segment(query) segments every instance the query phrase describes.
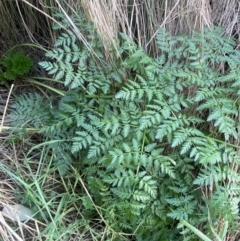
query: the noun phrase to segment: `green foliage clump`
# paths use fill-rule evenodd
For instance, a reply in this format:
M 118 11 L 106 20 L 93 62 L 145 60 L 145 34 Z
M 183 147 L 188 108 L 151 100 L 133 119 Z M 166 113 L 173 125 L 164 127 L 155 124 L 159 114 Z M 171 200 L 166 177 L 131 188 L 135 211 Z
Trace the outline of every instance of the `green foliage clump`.
M 101 53 L 102 43 L 92 28 L 82 19 L 76 19 L 76 25 L 88 34 L 87 45 L 77 39 L 75 34 L 70 30 L 61 34 L 56 42 L 54 49 L 47 53 L 48 60 L 39 63 L 50 75 L 63 80 L 67 89 L 65 96 L 56 101 L 44 103 L 37 94 L 25 95 L 19 98 L 12 115 L 17 121 L 13 124 L 28 127 L 35 125 L 48 140 L 61 176 L 69 173 L 71 164 L 77 169 L 87 185 L 91 198 L 83 198 L 86 213 L 94 215 L 92 211 L 96 206 L 100 207 L 101 213 L 105 223 L 117 233 L 130 233 L 138 240 L 196 240 L 184 227 L 177 229 L 179 222 L 184 219 L 195 226 L 201 226 L 206 234 L 212 235 L 211 228 L 218 229 L 219 220 L 229 223 L 230 231 L 236 229 L 238 214 L 239 190 L 237 186 L 240 181 L 236 166 L 239 164 L 238 145 L 239 120 L 238 122 L 240 73 L 240 52 L 234 49 L 234 40 L 221 36 L 221 29 L 205 30 L 204 35 L 196 31 L 192 38 L 184 35 L 171 36 L 165 29 L 159 29 L 157 40 L 159 51 L 155 57 L 148 56 L 144 51 L 125 35 L 121 35 L 122 44 L 119 51 L 124 61 L 109 62 Z M 228 66 L 228 72 L 222 72 L 216 67 L 223 65 Z M 210 217 L 212 222 L 208 225 Z
M 21 49 L 20 51 L 14 52 L 15 51 L 10 51 L 4 56 L 2 61 L 0 63 L 0 79 L 1 81 L 8 80 L 15 80 L 18 78 L 16 77 L 21 77 L 28 73 L 33 65 L 33 62 L 31 58 L 25 55 L 25 54 Z

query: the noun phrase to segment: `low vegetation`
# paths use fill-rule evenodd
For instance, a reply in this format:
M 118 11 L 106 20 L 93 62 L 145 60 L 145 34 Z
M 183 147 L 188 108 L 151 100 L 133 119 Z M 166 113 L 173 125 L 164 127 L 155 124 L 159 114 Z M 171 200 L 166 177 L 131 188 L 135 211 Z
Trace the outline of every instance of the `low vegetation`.
M 143 43 L 125 33 L 117 32 L 118 41 L 105 43 L 103 34 L 93 24 L 86 15 L 75 13 L 66 17 L 66 12 L 54 14 L 53 32 L 57 36 L 53 46 L 45 54 L 37 64 L 33 65 L 34 59 L 29 57 L 22 52 L 9 52 L 2 61 L 1 80 L 9 85 L 20 76 L 28 86 L 26 93 L 14 92 L 16 98 L 11 102 L 7 117 L 8 126 L 1 125 L 1 131 L 7 134 L 1 147 L 15 149 L 13 156 L 5 154 L 0 167 L 4 175 L 15 183 L 10 195 L 15 199 L 6 202 L 21 204 L 31 209 L 34 217 L 23 223 L 12 222 L 9 226 L 1 214 L 0 221 L 6 231 L 2 236 L 6 240 L 106 240 L 134 240 L 138 241 L 163 240 L 205 240 L 232 241 L 236 239 L 239 223 L 239 147 L 239 121 L 240 51 L 235 48 L 237 44 L 235 38 L 223 36 L 224 28 L 213 26 L 206 28 L 202 31 L 195 30 L 190 34 L 173 34 L 160 26 L 152 39 L 154 44 L 151 49 L 142 48 Z M 39 77 L 24 78 L 31 68 L 36 68 Z

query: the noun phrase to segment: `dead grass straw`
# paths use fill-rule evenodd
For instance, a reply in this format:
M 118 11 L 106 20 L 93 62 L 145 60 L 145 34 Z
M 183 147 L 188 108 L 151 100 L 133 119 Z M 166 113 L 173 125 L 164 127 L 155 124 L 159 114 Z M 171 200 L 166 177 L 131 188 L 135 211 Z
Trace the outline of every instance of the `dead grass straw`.
M 0 127 L 0 135 L 2 133 L 2 129 L 3 127 L 6 114 L 8 105 L 9 103 L 10 98 L 14 85 L 12 84 L 7 98 L 5 107 L 4 108 L 4 109 L 1 122 Z

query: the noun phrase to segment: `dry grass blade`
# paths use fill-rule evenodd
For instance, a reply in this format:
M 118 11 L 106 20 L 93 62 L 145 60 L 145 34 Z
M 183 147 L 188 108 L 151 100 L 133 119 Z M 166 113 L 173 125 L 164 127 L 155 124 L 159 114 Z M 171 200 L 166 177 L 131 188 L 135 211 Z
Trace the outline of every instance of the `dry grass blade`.
M 91 20 L 95 25 L 101 37 L 106 50 L 108 50 L 112 48 L 113 45 L 116 50 L 117 48 L 116 41 L 118 37 L 118 32 L 119 28 L 118 25 L 118 21 L 116 17 L 115 12 L 118 8 L 117 7 L 114 3 L 116 1 L 110 2 L 105 0 L 103 1 L 94 1 L 82 0 L 82 5 L 85 11 Z
M 4 123 L 5 118 L 7 109 L 9 102 L 10 98 L 14 85 L 12 84 L 9 92 L 5 107 L 3 113 L 3 114 L 0 126 L 0 134 L 1 134 Z
M 9 240 L 9 237 L 13 237 L 16 238 L 11 240 L 18 241 L 25 241 L 13 230 L 12 229 L 6 222 L 2 214 L 0 212 L 0 221 L 1 225 L 5 228 L 5 232 L 1 233 L 5 241 L 6 239 L 6 241 Z M 7 232 L 8 234 L 5 233 Z
M 211 14 L 213 23 L 219 25 L 224 26 L 226 34 L 231 35 L 237 35 L 240 41 L 240 2 L 237 0 L 226 0 L 228 1 L 222 0 L 218 0 L 220 1 L 212 1 L 212 10 Z

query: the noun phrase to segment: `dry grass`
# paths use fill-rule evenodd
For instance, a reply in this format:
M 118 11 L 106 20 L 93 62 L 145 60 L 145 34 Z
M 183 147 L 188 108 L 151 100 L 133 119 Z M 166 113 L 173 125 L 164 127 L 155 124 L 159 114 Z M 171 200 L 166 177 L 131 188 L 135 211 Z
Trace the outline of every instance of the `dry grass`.
M 31 0 L 11 1 L 6 1 L 0 0 L 0 10 L 1 18 L 0 31 L 4 34 L 1 39 L 2 50 L 19 43 L 29 41 L 46 45 L 54 42 L 55 38 L 54 34 L 51 29 L 52 23 L 56 21 L 53 16 L 53 9 L 56 8 L 69 14 L 76 12 L 83 11 L 94 24 L 101 37 L 102 37 L 106 52 L 110 51 L 113 47 L 117 49 L 118 43 L 118 32 L 124 32 L 141 45 L 147 52 L 154 53 L 155 45 L 154 37 L 159 27 L 164 27 L 173 34 L 180 33 L 192 33 L 193 29 L 198 29 L 202 30 L 204 26 L 208 27 L 213 24 L 223 26 L 225 30 L 225 34 L 235 36 L 240 44 L 240 4 L 238 0 L 225 0 L 213 1 L 201 0 L 197 1 L 187 0 L 181 0 L 161 1 L 155 0 L 151 1 L 145 0 L 117 0 L 113 1 L 83 0 L 76 1 L 70 0 L 64 2 L 60 1 L 35 1 Z
M 14 144 L 10 145 L 4 137 L 1 137 L 1 142 L 0 149 L 1 153 L 0 157 L 1 161 L 0 176 L 1 176 L 0 191 L 0 204 L 1 210 L 5 205 L 12 204 L 16 204 L 20 202 L 16 197 L 16 191 L 19 187 L 19 186 L 11 175 L 5 171 L 2 167 L 3 165 L 8 167 L 8 169 L 15 170 L 16 174 L 18 170 L 22 169 L 23 163 L 18 159 L 19 151 L 19 147 L 16 148 Z M 10 241 L 15 241 L 26 240 L 30 236 L 34 237 L 39 229 L 39 222 L 36 220 L 34 220 L 35 228 L 28 225 L 30 224 L 21 223 L 17 223 L 19 222 L 14 223 L 5 216 L 0 211 L 0 232 L 1 240 Z
M 92 233 L 91 228 L 85 231 L 84 220 L 81 220 L 81 210 L 80 201 L 81 197 L 77 195 L 78 180 L 73 181 L 72 177 L 60 178 L 57 171 L 53 166 L 50 159 L 45 159 L 45 163 L 41 157 L 41 150 L 31 153 L 28 159 L 24 157 L 33 143 L 30 143 L 29 140 L 22 141 L 17 144 L 14 143 L 10 144 L 5 140 L 0 144 L 1 154 L 1 161 L 0 174 L 1 178 L 0 189 L 0 206 L 1 210 L 6 204 L 18 204 L 22 203 L 33 210 L 35 216 L 26 222 L 19 222 L 10 220 L 0 212 L 0 240 L 11 241 L 42 240 L 40 241 L 59 240 L 73 241 L 80 240 L 91 240 Z M 99 225 L 96 232 L 103 232 L 102 225 Z
M 82 219 L 81 196 L 78 196 L 80 184 L 79 177 L 67 176 L 63 178 L 60 177 L 57 170 L 52 162 L 51 154 L 47 152 L 44 148 L 33 148 L 31 152 L 28 151 L 37 144 L 38 140 L 35 136 L 27 136 L 21 140 L 11 142 L 9 137 L 14 137 L 14 133 L 11 134 L 7 128 L 9 120 L 4 118 L 2 131 L 0 137 L 0 175 L 1 179 L 0 186 L 0 209 L 9 204 L 23 204 L 34 212 L 35 216 L 26 222 L 12 221 L 0 211 L 0 240 L 9 241 L 16 241 L 37 240 L 42 241 L 59 240 L 63 241 L 92 240 L 98 236 L 104 236 L 105 229 L 103 224 L 99 221 L 93 224 L 89 224 L 86 220 Z M 8 112 L 8 105 L 7 100 L 9 96 L 10 92 L 6 89 L 1 88 L 1 113 L 3 118 L 3 112 Z M 9 102 L 14 101 L 9 97 Z
M 52 23 L 56 21 L 53 16 L 53 9 L 56 8 L 65 14 L 70 14 L 74 12 L 84 12 L 94 24 L 103 41 L 106 53 L 107 55 L 113 48 L 117 49 L 119 37 L 118 33 L 123 32 L 140 44 L 147 52 L 154 53 L 156 48 L 154 38 L 159 27 L 164 27 L 173 34 L 180 33 L 192 33 L 193 30 L 197 29 L 201 30 L 205 27 L 209 27 L 213 24 L 223 26 L 225 30 L 225 34 L 235 36 L 240 44 L 240 4 L 238 0 L 227 0 L 213 1 L 201 0 L 197 1 L 187 0 L 167 0 L 161 1 L 155 0 L 151 1 L 145 0 L 121 0 L 109 1 L 105 0 L 101 1 L 97 0 L 82 0 L 76 1 L 70 0 L 62 2 L 57 0 L 53 2 L 43 1 L 24 0 L 18 1 L 9 1 L 12 4 L 6 4 L 7 1 L 0 1 L 3 21 L 0 25 L 0 30 L 4 30 L 5 35 L 3 39 L 12 39 L 11 45 L 17 44 L 21 39 L 21 43 L 31 41 L 35 43 L 46 44 L 54 43 L 55 37 L 51 29 Z M 8 45 L 6 41 L 3 41 L 3 46 Z M 13 28 L 8 28 L 10 24 Z
M 26 5 L 25 1 L 20 1 L 12 0 L 10 1 L 0 0 L 0 20 L 1 18 L 0 27 L 0 59 L 11 48 L 17 45 L 28 43 L 33 43 L 46 46 L 52 44 L 54 40 L 54 36 L 52 33 L 52 22 L 49 18 L 45 18 L 41 13 L 40 15 L 38 10 L 46 13 L 48 15 L 52 8 L 52 6 L 41 5 L 40 3 L 41 1 L 28 0 Z M 36 8 L 31 7 L 35 6 Z
M 164 27 L 173 34 L 180 33 L 192 33 L 193 30 L 197 29 L 201 30 L 205 27 L 209 27 L 213 24 L 223 26 L 226 34 L 233 35 L 240 40 L 240 3 L 236 0 L 231 0 L 227 1 L 223 0 L 210 2 L 205 0 L 195 1 L 190 0 L 158 1 L 143 1 L 131 0 L 101 1 L 101 5 L 98 0 L 89 1 L 87 0 L 82 0 L 85 12 L 94 23 L 104 42 L 107 50 L 109 45 L 116 46 L 116 41 L 118 38 L 118 32 L 121 31 L 125 33 L 140 44 L 146 51 L 153 52 L 155 46 L 154 37 L 159 27 Z

